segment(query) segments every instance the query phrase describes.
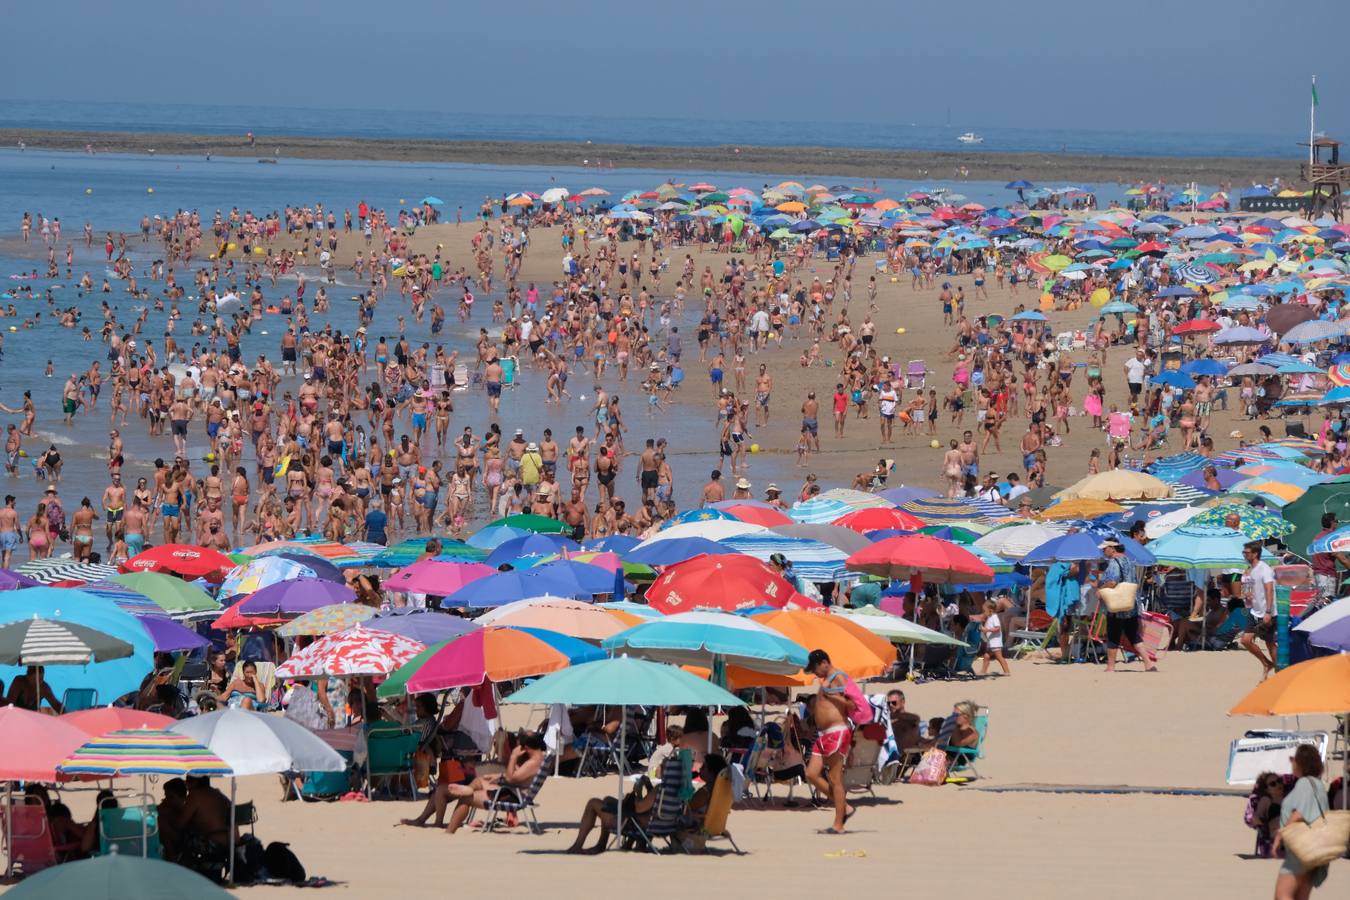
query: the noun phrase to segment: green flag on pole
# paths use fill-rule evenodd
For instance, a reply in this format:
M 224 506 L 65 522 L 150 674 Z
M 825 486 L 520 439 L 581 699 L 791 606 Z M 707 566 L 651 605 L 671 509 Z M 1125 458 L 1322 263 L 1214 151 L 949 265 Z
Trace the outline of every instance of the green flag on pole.
M 1312 105 L 1315 107 L 1319 105 L 1319 101 L 1315 78 L 1311 85 L 1311 97 Z

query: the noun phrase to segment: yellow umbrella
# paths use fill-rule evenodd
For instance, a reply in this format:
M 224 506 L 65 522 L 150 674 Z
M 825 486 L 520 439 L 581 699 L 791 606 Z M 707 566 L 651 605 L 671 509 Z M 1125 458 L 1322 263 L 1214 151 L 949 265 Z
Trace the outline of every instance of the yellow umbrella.
M 1066 256 L 1057 254 L 1045 257 L 1039 261 L 1041 266 L 1053 272 L 1059 271 L 1067 267 L 1072 264 L 1072 260 Z
M 1124 506 L 1105 500 L 1082 498 L 1075 498 L 1058 503 L 1042 512 L 1041 517 L 1048 520 L 1073 519 L 1090 519 L 1105 515 L 1118 513 L 1124 511 Z
M 1116 469 L 1086 477 L 1054 496 L 1061 501 L 1079 498 L 1105 500 L 1154 499 L 1166 498 L 1172 496 L 1172 488 L 1168 483 L 1145 473 L 1122 469 Z

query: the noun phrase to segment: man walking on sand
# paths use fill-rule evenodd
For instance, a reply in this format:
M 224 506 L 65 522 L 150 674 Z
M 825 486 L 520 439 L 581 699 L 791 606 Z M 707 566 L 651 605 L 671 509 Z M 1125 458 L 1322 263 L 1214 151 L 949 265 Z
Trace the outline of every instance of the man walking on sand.
M 1239 644 L 1259 660 L 1263 666 L 1262 681 L 1274 671 L 1277 649 L 1274 619 L 1275 609 L 1275 580 L 1273 569 L 1261 559 L 1261 542 L 1252 541 L 1244 546 L 1243 556 L 1249 566 L 1242 576 L 1244 600 L 1250 614 L 1251 626 L 1239 636 Z M 1258 639 L 1265 644 L 1269 656 L 1262 652 L 1257 643 Z
M 845 672 L 833 666 L 827 653 L 819 648 L 809 654 L 806 670 L 818 679 L 821 685 L 813 707 L 813 719 L 818 732 L 806 771 L 807 781 L 833 805 L 835 819 L 829 828 L 821 830 L 821 834 L 844 834 L 846 823 L 855 810 L 848 808 L 843 780 L 843 768 L 852 743 L 852 728 L 848 715 L 855 702 L 846 694 L 849 678 Z

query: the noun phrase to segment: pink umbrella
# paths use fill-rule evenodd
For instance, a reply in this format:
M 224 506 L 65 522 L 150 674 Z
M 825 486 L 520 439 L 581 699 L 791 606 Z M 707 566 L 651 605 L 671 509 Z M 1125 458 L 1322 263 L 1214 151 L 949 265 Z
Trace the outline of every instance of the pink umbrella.
M 481 563 L 466 563 L 445 561 L 429 558 L 408 565 L 383 583 L 382 587 L 389 590 L 421 593 L 442 596 L 451 594 L 473 581 L 498 572 L 494 567 Z
M 145 728 L 160 730 L 166 729 L 177 721 L 172 717 L 156 713 L 120 707 L 96 707 L 62 715 L 61 720 L 79 729 L 90 737 L 99 737 L 111 731 Z
M 357 626 L 329 635 L 308 646 L 277 667 L 276 674 L 278 678 L 301 678 L 328 675 L 342 676 L 385 675 L 395 670 L 423 650 L 425 645 L 402 636 Z
M 0 708 L 0 779 L 47 782 L 54 782 L 62 777 L 56 771 L 57 766 L 89 740 L 89 735 L 77 726 L 60 718 L 29 711 L 13 706 Z

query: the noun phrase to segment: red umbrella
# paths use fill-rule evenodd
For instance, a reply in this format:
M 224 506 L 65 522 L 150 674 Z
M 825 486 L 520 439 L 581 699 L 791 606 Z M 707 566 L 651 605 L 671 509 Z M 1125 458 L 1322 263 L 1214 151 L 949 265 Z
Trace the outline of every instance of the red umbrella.
M 848 557 L 846 563 L 849 569 L 896 580 L 917 578 L 935 583 L 991 582 L 994 574 L 992 569 L 971 552 L 952 542 L 924 534 L 913 534 L 884 539 Z
M 742 522 L 769 527 L 791 524 L 792 519 L 779 510 L 762 506 L 743 504 L 729 504 L 718 508 Z
M 290 620 L 286 617 L 278 617 L 265 615 L 251 616 L 240 612 L 239 607 L 249 599 L 249 595 L 242 598 L 228 608 L 212 623 L 212 627 L 218 630 L 228 630 L 270 626 L 283 624 Z
M 914 531 L 924 527 L 927 523 L 902 509 L 890 507 L 869 507 L 850 512 L 835 520 L 833 524 L 861 533 L 875 530 L 894 529 Z
M 1172 330 L 1172 334 L 1198 334 L 1211 332 L 1215 332 L 1221 329 L 1221 325 L 1213 320 L 1203 319 L 1194 319 L 1176 326 Z
M 764 606 L 782 608 L 789 605 L 814 608 L 819 605 L 797 593 L 791 584 L 772 567 L 750 556 L 731 554 L 704 554 L 671 566 L 651 585 L 646 594 L 649 606 L 665 614 L 685 612 L 698 608 L 720 609 L 725 611 Z
M 220 574 L 235 567 L 235 563 L 226 556 L 213 549 L 183 544 L 164 544 L 142 552 L 128 559 L 121 567 L 124 572 L 166 572 L 194 578 Z

